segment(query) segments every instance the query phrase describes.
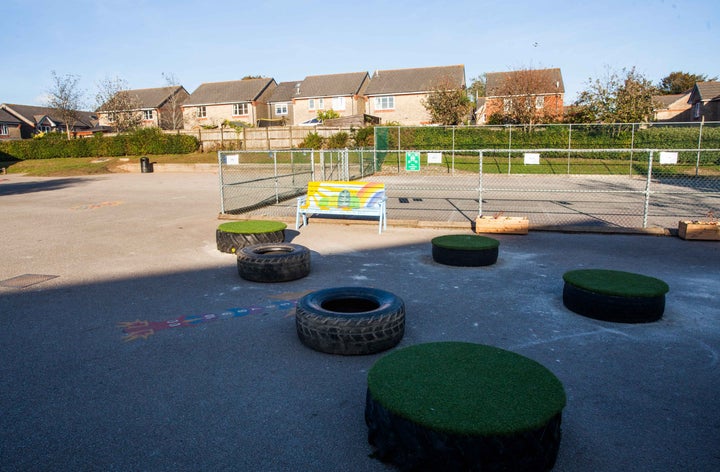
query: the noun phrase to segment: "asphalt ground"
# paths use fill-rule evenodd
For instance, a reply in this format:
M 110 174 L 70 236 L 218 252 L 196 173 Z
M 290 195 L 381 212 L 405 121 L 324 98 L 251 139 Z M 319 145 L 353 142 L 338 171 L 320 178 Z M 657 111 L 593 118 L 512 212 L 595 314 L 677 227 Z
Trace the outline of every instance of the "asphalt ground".
M 432 262 L 430 239 L 439 235 L 467 231 L 459 228 L 412 228 L 392 225 L 380 236 L 376 225 L 312 219 L 307 227 L 286 230 L 286 239 L 312 250 L 312 271 L 307 278 L 280 284 L 259 284 L 239 279 L 234 256 L 216 251 L 215 238 L 219 209 L 218 178 L 211 173 L 139 173 L 63 178 L 0 177 L 0 408 L 0 471 L 89 470 L 116 471 L 286 471 L 377 471 L 393 469 L 372 458 L 363 417 L 367 371 L 384 354 L 350 357 L 323 354 L 304 347 L 296 337 L 292 302 L 309 291 L 344 285 L 383 288 L 401 297 L 406 303 L 406 334 L 398 347 L 433 341 L 467 341 L 497 346 L 534 359 L 549 368 L 563 383 L 568 398 L 556 471 L 714 471 L 720 469 L 720 302 L 720 242 L 686 241 L 671 236 L 580 234 L 531 231 L 529 235 L 496 235 L 501 243 L 497 265 L 477 268 L 448 267 Z M 663 279 L 670 285 L 664 318 L 653 324 L 622 324 L 593 320 L 571 313 L 562 304 L 563 272 L 581 268 L 605 268 L 635 272 Z

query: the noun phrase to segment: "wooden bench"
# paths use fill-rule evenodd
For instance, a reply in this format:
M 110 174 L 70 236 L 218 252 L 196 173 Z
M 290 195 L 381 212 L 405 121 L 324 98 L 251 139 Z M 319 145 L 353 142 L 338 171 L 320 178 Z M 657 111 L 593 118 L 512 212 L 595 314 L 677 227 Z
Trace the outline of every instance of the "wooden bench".
M 301 215 L 303 225 L 307 225 L 307 216 L 315 214 L 321 214 L 347 216 L 377 216 L 379 220 L 379 234 L 386 228 L 386 196 L 384 183 L 353 181 L 310 181 L 308 185 L 307 195 L 297 198 L 296 229 L 300 227 Z

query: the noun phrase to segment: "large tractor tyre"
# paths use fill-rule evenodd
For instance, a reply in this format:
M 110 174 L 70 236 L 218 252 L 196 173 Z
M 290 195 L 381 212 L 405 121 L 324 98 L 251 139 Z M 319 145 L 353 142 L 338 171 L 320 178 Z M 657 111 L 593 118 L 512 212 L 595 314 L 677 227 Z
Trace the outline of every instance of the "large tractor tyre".
M 389 349 L 397 345 L 404 335 L 405 321 L 405 306 L 403 300 L 392 293 L 377 289 L 362 287 L 339 287 L 326 289 L 310 293 L 300 299 L 296 307 L 296 327 L 298 336 L 301 342 L 312 349 L 325 353 L 345 355 L 363 355 L 375 353 Z
M 260 244 L 243 247 L 237 254 L 237 265 L 239 276 L 248 281 L 270 283 L 292 281 L 307 276 L 310 271 L 310 251 L 304 246 L 288 243 L 273 243 L 269 244 Z

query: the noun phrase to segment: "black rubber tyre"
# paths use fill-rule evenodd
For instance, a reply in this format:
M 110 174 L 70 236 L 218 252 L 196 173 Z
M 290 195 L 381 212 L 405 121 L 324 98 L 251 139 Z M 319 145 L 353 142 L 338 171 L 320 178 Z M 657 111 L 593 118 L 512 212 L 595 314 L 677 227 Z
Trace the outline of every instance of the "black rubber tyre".
M 453 266 L 468 267 L 488 266 L 496 263 L 499 252 L 499 242 L 492 238 L 476 235 L 447 235 L 434 238 L 431 242 L 432 246 L 432 256 L 434 261 L 441 264 Z
M 259 244 L 243 247 L 237 254 L 237 266 L 240 277 L 247 280 L 266 283 L 283 282 L 294 280 L 307 276 L 310 271 L 310 251 L 304 246 L 288 243 L 272 243 L 270 244 Z
M 556 460 L 561 439 L 561 413 L 559 413 L 538 429 L 510 435 L 480 436 L 466 436 L 447 433 L 430 429 L 394 414 L 375 401 L 368 389 L 366 399 L 365 420 L 368 427 L 368 442 L 376 448 L 373 456 L 384 462 L 392 463 L 402 470 L 445 471 L 546 471 L 552 469 Z
M 233 254 L 238 253 L 241 248 L 257 244 L 276 243 L 280 243 L 284 241 L 284 230 L 266 232 L 250 233 L 243 233 L 227 231 L 218 228 L 216 231 L 216 239 L 217 249 L 222 252 Z
M 392 293 L 377 289 L 362 287 L 339 287 L 326 289 L 310 293 L 300 299 L 296 307 L 296 327 L 298 336 L 301 342 L 312 349 L 325 353 L 345 355 L 363 355 L 375 353 L 389 349 L 398 344 L 404 335 L 405 321 L 405 306 L 403 300 Z
M 584 289 L 565 282 L 563 292 L 563 303 L 570 310 L 581 315 L 604 321 L 631 323 L 637 323 L 652 322 L 661 319 L 665 308 L 665 294 L 653 297 L 627 297 L 603 294 Z

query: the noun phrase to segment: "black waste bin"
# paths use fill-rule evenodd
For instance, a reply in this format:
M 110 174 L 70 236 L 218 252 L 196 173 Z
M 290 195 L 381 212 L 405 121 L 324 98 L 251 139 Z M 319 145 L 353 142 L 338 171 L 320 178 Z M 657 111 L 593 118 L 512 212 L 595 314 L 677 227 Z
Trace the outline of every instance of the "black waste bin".
M 149 173 L 153 172 L 153 166 L 148 157 L 142 157 L 140 158 L 140 162 L 141 172 L 144 173 Z

